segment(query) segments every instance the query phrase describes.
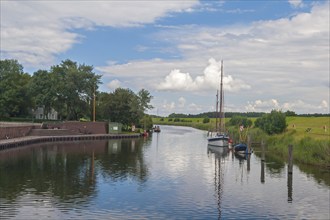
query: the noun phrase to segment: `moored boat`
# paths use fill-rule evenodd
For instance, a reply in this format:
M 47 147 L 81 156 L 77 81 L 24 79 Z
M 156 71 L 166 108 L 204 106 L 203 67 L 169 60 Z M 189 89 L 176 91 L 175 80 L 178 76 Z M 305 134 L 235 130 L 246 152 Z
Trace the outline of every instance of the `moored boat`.
M 228 147 L 229 145 L 229 137 L 225 132 L 225 125 L 224 106 L 224 100 L 223 81 L 223 61 L 221 61 L 221 66 L 220 85 L 220 97 L 218 97 L 218 93 L 217 91 L 216 100 L 216 132 L 211 132 L 211 136 L 208 137 L 208 145 L 222 147 Z M 219 113 L 218 115 L 218 105 L 220 102 Z M 218 117 L 219 119 L 219 128 L 218 125 Z
M 211 137 L 208 138 L 208 145 L 222 147 L 228 147 L 229 143 L 229 137 L 224 134 L 216 134 L 215 136 Z
M 160 132 L 161 130 L 160 131 L 160 126 L 155 126 L 153 130 L 155 131 L 153 132 Z
M 238 143 L 240 144 L 236 144 L 234 147 L 235 152 L 239 152 L 244 153 L 248 151 L 248 149 L 247 145 L 243 143 Z

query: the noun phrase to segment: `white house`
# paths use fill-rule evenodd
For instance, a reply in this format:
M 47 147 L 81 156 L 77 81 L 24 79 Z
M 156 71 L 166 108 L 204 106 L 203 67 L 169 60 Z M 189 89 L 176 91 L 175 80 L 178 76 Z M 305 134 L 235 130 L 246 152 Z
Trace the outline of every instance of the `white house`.
M 35 118 L 38 119 L 47 119 L 47 118 L 44 112 L 44 107 L 38 107 L 34 112 Z M 58 118 L 58 113 L 52 108 L 48 114 L 48 119 L 51 120 L 57 120 Z

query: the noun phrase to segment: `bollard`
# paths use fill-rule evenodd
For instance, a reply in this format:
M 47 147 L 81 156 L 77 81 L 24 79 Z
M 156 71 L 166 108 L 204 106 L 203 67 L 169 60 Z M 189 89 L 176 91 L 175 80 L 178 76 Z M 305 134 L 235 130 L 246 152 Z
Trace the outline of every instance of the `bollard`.
M 261 144 L 262 152 L 261 161 L 265 161 L 265 145 L 263 140 L 262 139 Z
M 247 170 L 249 173 L 250 169 L 250 160 L 251 154 L 248 154 L 247 157 Z
M 292 203 L 293 199 L 292 196 L 293 192 L 292 181 L 293 183 L 292 178 L 293 177 L 292 173 L 290 174 L 288 174 L 287 184 L 288 190 L 288 202 L 291 203 Z
M 293 174 L 292 176 L 293 170 L 293 145 L 289 145 L 288 148 L 288 175 L 287 179 L 288 195 L 288 202 L 291 203 L 293 199 L 292 198 L 292 178 Z
M 247 137 L 248 153 L 251 153 L 251 138 L 249 134 Z
M 265 162 L 263 160 L 261 163 L 261 179 L 260 177 L 261 183 L 265 183 L 265 168 L 264 170 L 265 166 Z
M 293 152 L 293 147 L 294 146 L 290 145 L 288 147 L 288 174 L 292 174 L 293 164 L 293 155 L 292 150 Z

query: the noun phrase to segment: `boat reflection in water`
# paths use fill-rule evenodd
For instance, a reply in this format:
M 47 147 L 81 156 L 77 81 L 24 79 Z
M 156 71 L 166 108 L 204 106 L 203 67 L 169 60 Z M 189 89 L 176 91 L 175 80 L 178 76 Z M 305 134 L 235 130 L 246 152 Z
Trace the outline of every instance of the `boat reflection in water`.
M 208 145 L 208 155 L 214 155 L 214 185 L 215 193 L 214 195 L 216 199 L 218 212 L 218 219 L 221 219 L 221 215 L 222 211 L 221 205 L 222 196 L 224 188 L 224 169 L 225 157 L 227 157 L 229 153 L 229 148 L 227 147 L 217 147 L 210 145 Z

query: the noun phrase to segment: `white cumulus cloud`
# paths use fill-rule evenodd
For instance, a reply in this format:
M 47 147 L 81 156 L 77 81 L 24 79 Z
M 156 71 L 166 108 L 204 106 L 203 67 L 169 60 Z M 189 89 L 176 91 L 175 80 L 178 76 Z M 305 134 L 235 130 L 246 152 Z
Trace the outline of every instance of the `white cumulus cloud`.
M 221 66 L 221 61 L 216 61 L 213 57 L 208 60 L 209 64 L 204 70 L 204 74 L 198 76 L 193 79 L 189 73 L 184 73 L 177 69 L 171 71 L 159 85 L 157 88 L 159 90 L 185 91 L 194 91 L 214 89 L 219 89 L 220 84 Z M 223 78 L 224 89 L 230 91 L 237 91 L 243 89 L 250 89 L 249 85 L 238 79 L 234 79 L 231 75 L 228 75 Z
M 107 85 L 107 86 L 110 90 L 114 90 L 120 87 L 121 87 L 121 82 L 118 80 L 117 79 L 110 81 Z

